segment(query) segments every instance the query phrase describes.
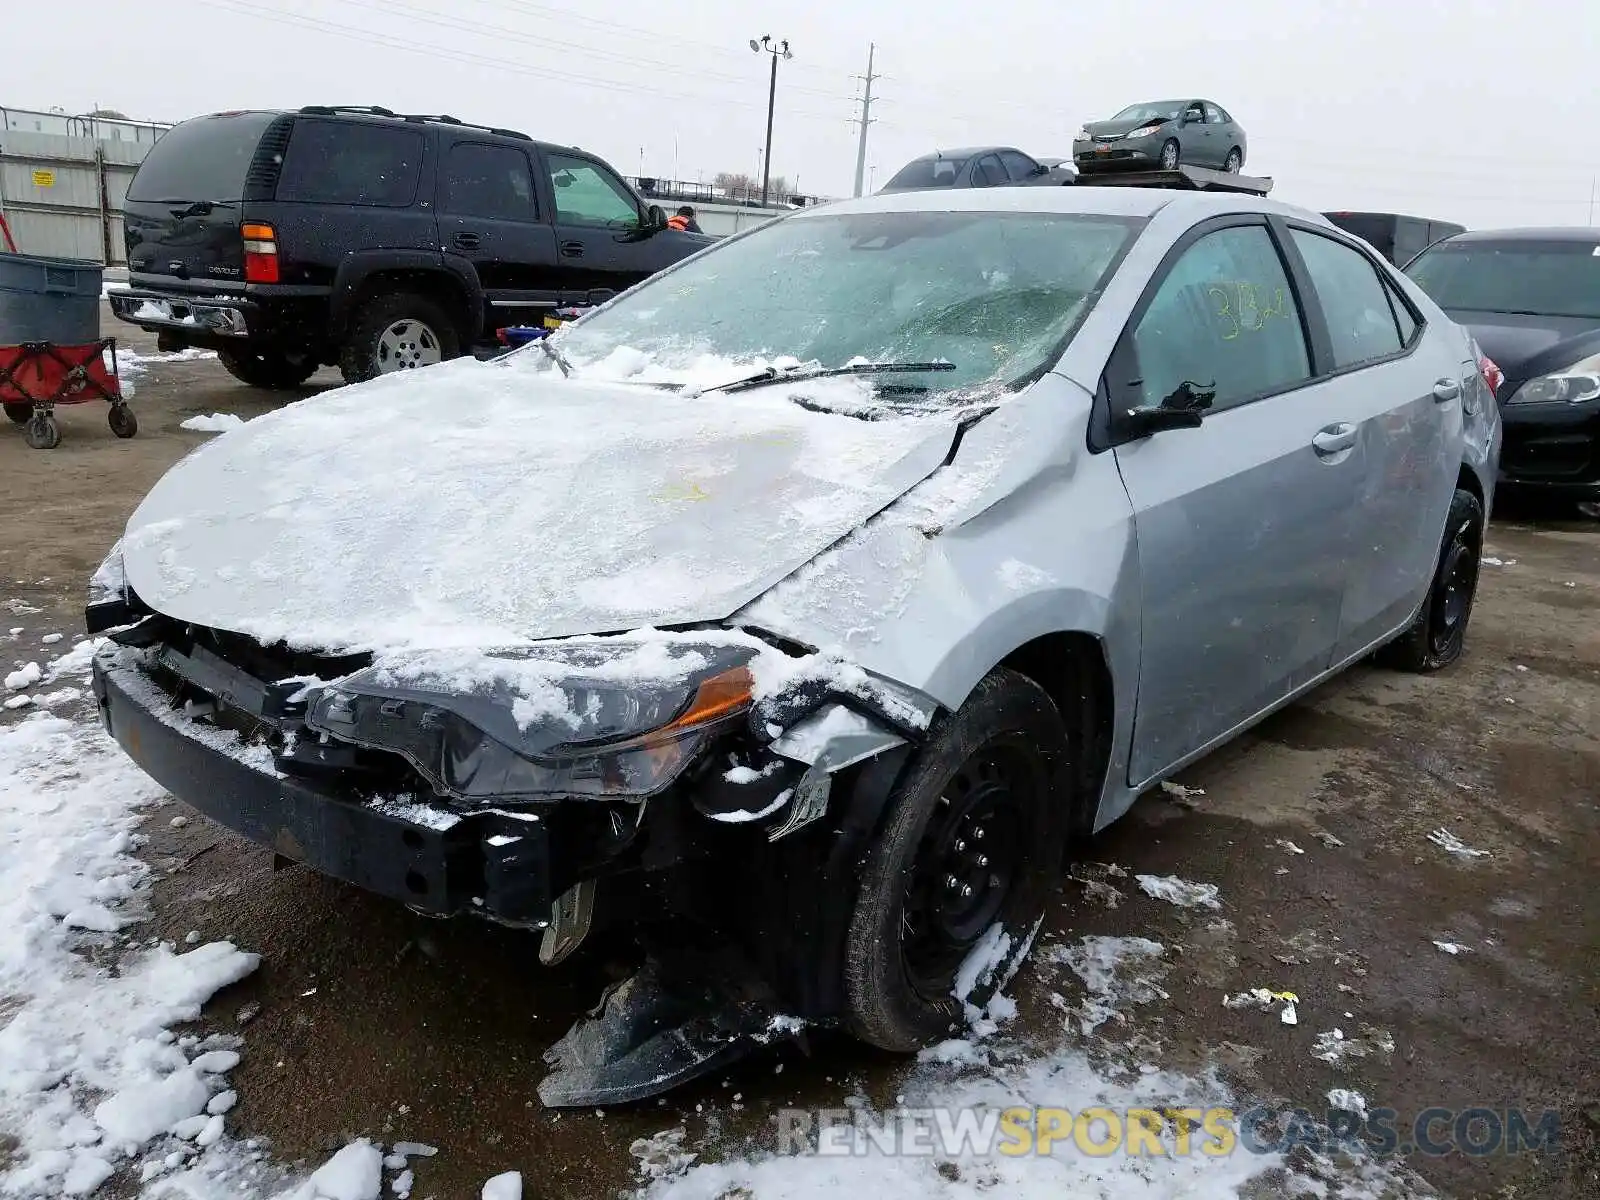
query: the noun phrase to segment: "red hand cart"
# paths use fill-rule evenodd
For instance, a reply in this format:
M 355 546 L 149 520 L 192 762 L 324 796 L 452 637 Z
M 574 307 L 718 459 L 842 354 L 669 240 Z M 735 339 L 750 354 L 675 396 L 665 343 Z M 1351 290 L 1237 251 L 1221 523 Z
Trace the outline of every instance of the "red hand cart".
M 109 404 L 108 425 L 118 438 L 132 438 L 137 431 L 137 419 L 122 393 L 117 367 L 115 339 L 108 338 L 78 345 L 65 345 L 49 342 L 27 342 L 13 346 L 0 346 L 0 404 L 9 420 L 23 427 L 28 445 L 37 449 L 52 449 L 60 443 L 60 429 L 54 417 L 54 407 L 103 400 Z

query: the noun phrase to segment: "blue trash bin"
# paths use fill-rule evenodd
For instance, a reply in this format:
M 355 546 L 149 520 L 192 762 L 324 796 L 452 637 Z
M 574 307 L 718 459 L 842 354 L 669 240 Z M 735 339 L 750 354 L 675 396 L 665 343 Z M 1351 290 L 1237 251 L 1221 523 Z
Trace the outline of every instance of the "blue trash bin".
M 103 266 L 92 261 L 0 253 L 0 345 L 18 345 L 31 342 L 48 342 L 64 345 L 83 345 L 100 340 L 100 301 L 103 278 Z

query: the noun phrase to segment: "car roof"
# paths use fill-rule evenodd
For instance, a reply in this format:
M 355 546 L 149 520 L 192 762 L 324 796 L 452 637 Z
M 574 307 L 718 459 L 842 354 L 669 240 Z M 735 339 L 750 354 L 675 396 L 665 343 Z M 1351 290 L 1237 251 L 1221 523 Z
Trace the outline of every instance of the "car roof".
M 1509 241 L 1569 241 L 1583 243 L 1600 243 L 1600 228 L 1592 226 L 1558 226 L 1554 227 L 1524 227 L 1494 230 L 1471 230 L 1451 236 L 1448 240 L 1453 243 L 1480 241 L 1504 242 Z
M 915 162 L 933 161 L 939 159 L 966 159 L 989 152 L 1011 151 L 1023 153 L 1010 145 L 985 145 L 983 146 L 960 147 L 936 150 L 923 154 L 910 161 Z
M 560 152 L 570 151 L 591 157 L 596 156 L 578 147 L 535 139 L 520 131 L 504 127 L 490 126 L 441 115 L 409 114 L 381 111 L 369 111 L 358 107 L 312 106 L 295 109 L 263 109 L 222 111 L 204 114 L 194 119 L 238 116 L 252 114 L 295 117 L 308 116 L 323 119 L 384 126 L 407 125 L 459 130 L 479 136 L 499 137 L 537 145 L 543 148 Z
M 825 204 L 801 210 L 788 219 L 808 219 L 873 212 L 1000 212 L 1081 214 L 1148 218 L 1169 207 L 1190 213 L 1195 221 L 1210 215 L 1237 212 L 1260 212 L 1289 216 L 1332 229 L 1332 224 L 1319 213 L 1254 195 L 1234 192 L 1209 192 L 1157 187 L 1090 186 L 1081 184 L 1061 187 L 1013 186 L 970 189 L 925 189 L 888 193 Z

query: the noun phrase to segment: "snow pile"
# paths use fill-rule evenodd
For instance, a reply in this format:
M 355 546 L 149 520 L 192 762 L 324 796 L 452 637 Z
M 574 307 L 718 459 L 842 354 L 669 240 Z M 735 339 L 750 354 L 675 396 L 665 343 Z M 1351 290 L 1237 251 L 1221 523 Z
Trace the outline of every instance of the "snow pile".
M 232 1049 L 175 1037 L 168 1027 L 195 1019 L 213 993 L 253 972 L 259 960 L 227 943 L 211 943 L 180 954 L 169 944 L 122 954 L 113 975 L 81 954 L 84 949 L 118 950 L 114 933 L 144 916 L 139 894 L 147 871 L 132 854 L 139 809 L 160 799 L 160 790 L 92 723 L 39 713 L 0 730 L 0 1014 L 0 1130 L 17 1144 L 0 1171 L 0 1194 L 86 1194 L 160 1138 L 160 1151 L 186 1160 L 220 1141 L 230 1100 L 224 1076 L 239 1059 Z M 76 651 L 41 672 L 52 680 L 67 674 L 85 658 Z
M 152 366 L 173 362 L 195 361 L 216 358 L 215 352 L 191 348 L 173 352 L 145 355 L 132 350 L 120 348 L 116 351 L 114 364 L 124 397 L 131 397 L 136 394 L 137 385 L 143 380 Z M 104 356 L 108 370 L 113 367 L 112 354 L 108 351 Z
M 1137 883 L 1147 895 L 1183 908 L 1203 907 L 1213 909 L 1220 909 L 1218 885 L 1189 882 L 1175 876 L 1158 876 L 1142 874 L 1135 877 Z
M 194 431 L 220 433 L 241 427 L 245 424 L 244 419 L 234 414 L 224 413 L 213 413 L 208 415 L 196 415 L 181 422 L 181 428 Z
M 17 669 L 7 674 L 4 679 L 4 687 L 8 690 L 16 691 L 31 687 L 42 679 L 43 672 L 38 663 L 29 661 Z
M 388 376 L 309 398 L 257 418 L 195 451 L 158 483 L 131 518 L 124 550 L 130 585 L 162 612 L 321 651 L 525 644 L 530 639 L 723 619 L 939 468 L 955 434 L 948 417 L 893 417 L 870 421 L 806 409 L 766 392 L 706 397 L 523 371 L 462 358 L 422 373 Z

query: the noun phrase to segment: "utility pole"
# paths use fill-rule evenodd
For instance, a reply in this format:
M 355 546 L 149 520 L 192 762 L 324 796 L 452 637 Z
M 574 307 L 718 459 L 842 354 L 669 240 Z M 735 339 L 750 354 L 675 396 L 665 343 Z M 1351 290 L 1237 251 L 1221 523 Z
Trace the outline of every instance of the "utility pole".
M 749 42 L 750 48 L 757 53 L 766 52 L 771 56 L 771 68 L 767 117 L 765 153 L 763 163 L 761 205 L 766 206 L 768 199 L 777 73 L 778 58 L 789 59 L 793 57 L 786 39 L 775 40 L 769 35 L 764 35 L 758 40 L 752 38 Z
M 1594 176 L 1591 182 L 1591 193 L 1589 207 L 1589 225 L 1593 226 L 1595 221 L 1597 197 L 1600 197 L 1600 176 Z
M 877 77 L 873 71 L 875 51 L 875 44 L 869 44 L 869 56 L 867 72 L 864 78 L 864 92 L 861 101 L 861 114 L 858 120 L 860 128 L 854 185 L 854 196 L 858 198 L 863 194 L 863 180 L 865 172 L 868 135 L 868 129 L 873 120 L 871 116 L 872 94 L 872 86 Z

